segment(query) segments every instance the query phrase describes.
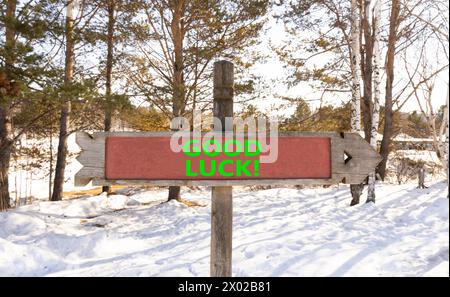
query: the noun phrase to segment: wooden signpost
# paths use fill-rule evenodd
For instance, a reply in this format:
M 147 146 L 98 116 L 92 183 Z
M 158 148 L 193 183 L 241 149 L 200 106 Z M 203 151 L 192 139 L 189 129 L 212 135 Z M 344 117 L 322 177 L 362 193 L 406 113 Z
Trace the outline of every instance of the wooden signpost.
M 93 185 L 111 185 L 115 184 L 138 185 L 146 184 L 165 186 L 201 185 L 212 186 L 211 217 L 211 276 L 231 276 L 232 248 L 232 185 L 321 185 L 341 183 L 357 184 L 363 182 L 382 159 L 360 135 L 351 133 L 334 133 L 289 132 L 278 135 L 278 157 L 274 163 L 259 163 L 259 155 L 245 150 L 247 146 L 245 135 L 240 138 L 235 134 L 233 145 L 243 147 L 241 152 L 227 153 L 225 136 L 234 132 L 225 130 L 225 117 L 233 117 L 233 64 L 225 60 L 214 63 L 214 103 L 213 114 L 223 123 L 219 130 L 214 131 L 225 137 L 215 145 L 221 147 L 221 153 L 213 154 L 201 150 L 201 143 L 198 151 L 174 152 L 169 145 L 173 132 L 99 132 L 92 135 L 83 132 L 77 133 L 76 140 L 82 151 L 77 159 L 84 166 L 75 176 L 75 184 L 80 187 L 92 181 Z

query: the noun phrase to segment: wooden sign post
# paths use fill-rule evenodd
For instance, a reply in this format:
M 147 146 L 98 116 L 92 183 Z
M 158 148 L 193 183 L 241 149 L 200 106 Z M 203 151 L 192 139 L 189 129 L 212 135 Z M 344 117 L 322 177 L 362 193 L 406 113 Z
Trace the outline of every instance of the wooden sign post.
M 211 217 L 211 248 L 210 275 L 214 277 L 231 277 L 232 257 L 232 219 L 233 215 L 232 200 L 232 186 L 212 186 Z M 225 121 L 225 117 L 233 117 L 234 74 L 234 68 L 232 63 L 227 61 L 221 61 L 214 64 L 214 102 L 213 113 L 215 117 L 219 118 L 222 124 L 220 132 L 225 132 L 226 128 Z
M 75 186 L 83 186 L 89 183 L 102 186 L 115 184 L 132 185 L 184 186 L 195 185 L 212 186 L 211 217 L 211 276 L 232 276 L 232 185 L 327 185 L 340 183 L 357 184 L 363 182 L 381 160 L 380 156 L 360 135 L 353 133 L 319 132 L 289 132 L 281 133 L 276 137 L 277 149 L 277 159 L 270 163 L 259 163 L 259 156 L 249 153 L 227 154 L 226 150 L 216 154 L 200 150 L 194 154 L 189 154 L 185 151 L 177 152 L 171 149 L 171 138 L 175 132 L 100 132 L 90 135 L 84 131 L 76 134 L 76 140 L 82 151 L 77 159 L 84 166 L 75 176 Z M 225 135 L 233 134 L 225 124 L 225 117 L 233 117 L 233 64 L 225 60 L 214 63 L 214 116 L 218 118 L 222 124 L 220 128 L 215 126 L 215 131 L 224 140 Z M 237 132 L 233 137 L 236 142 L 242 141 L 246 145 L 245 134 L 238 140 Z M 275 140 L 268 137 L 269 143 Z

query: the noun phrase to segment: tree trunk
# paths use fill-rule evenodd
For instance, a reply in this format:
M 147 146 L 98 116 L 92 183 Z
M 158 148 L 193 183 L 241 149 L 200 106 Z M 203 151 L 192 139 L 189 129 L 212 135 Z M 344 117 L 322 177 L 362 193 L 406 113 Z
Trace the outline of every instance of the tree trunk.
M 373 106 L 371 134 L 370 140 L 370 144 L 376 151 L 377 147 L 377 136 L 379 120 L 379 113 L 380 85 L 380 54 L 380 25 L 381 3 L 380 5 L 381 0 L 376 0 L 373 13 L 372 25 L 374 38 L 373 43 L 373 88 Z M 367 198 L 366 203 L 371 202 L 375 203 L 375 190 L 376 174 L 374 170 L 369 176 L 368 183 L 368 194 Z
M 450 120 L 449 111 L 449 89 L 448 87 L 447 94 L 446 107 L 444 110 L 444 114 L 445 120 L 443 124 L 444 133 L 441 134 L 444 135 L 445 133 L 444 144 L 444 154 L 445 162 L 444 166 L 445 168 L 447 181 L 447 185 L 449 185 L 449 124 Z
M 442 121 L 438 132 L 436 125 L 436 116 L 434 115 L 427 116 L 430 128 L 433 133 L 433 145 L 438 156 L 442 164 L 444 171 L 446 175 L 446 181 L 448 186 L 449 180 L 449 89 L 447 89 L 446 104 L 443 109 L 443 114 Z M 427 100 L 428 109 L 432 112 L 431 93 L 431 89 L 429 96 Z
M 350 186 L 350 190 L 352 198 L 350 205 L 351 206 L 353 206 L 359 204 L 360 200 L 364 187 L 364 183 L 360 184 L 351 184 Z
M 363 0 L 362 26 L 364 38 L 364 48 L 363 46 L 364 57 L 362 65 L 363 81 L 363 98 L 364 98 L 362 107 L 363 113 L 363 117 L 365 137 L 366 141 L 370 142 L 371 133 L 373 108 L 372 103 L 372 76 L 373 68 L 372 70 L 373 50 L 373 38 L 371 24 L 370 19 L 370 0 Z
M 423 166 L 418 170 L 418 187 L 419 189 L 423 189 L 428 188 L 425 185 L 425 170 Z
M 53 168 L 53 138 L 52 140 L 53 134 L 52 132 L 53 128 L 51 123 L 49 138 L 49 177 L 48 188 L 49 200 L 51 200 L 52 194 L 52 186 Z
M 183 71 L 184 71 L 183 50 L 183 41 L 185 33 L 185 30 L 182 17 L 183 17 L 185 9 L 185 0 L 179 0 L 174 3 L 173 8 L 173 16 L 171 24 L 172 39 L 174 47 L 174 53 L 173 86 L 173 91 L 172 114 L 173 118 L 181 116 L 184 112 L 185 89 Z M 169 186 L 168 200 L 180 198 L 180 186 Z M 173 131 L 179 130 L 180 128 L 179 124 L 171 127 Z
M 351 59 L 352 81 L 352 95 L 351 126 L 352 132 L 357 133 L 361 132 L 361 96 L 360 83 L 361 77 L 360 72 L 361 62 L 360 39 L 360 13 L 358 9 L 358 5 L 357 0 L 351 0 Z M 364 185 L 362 184 L 354 184 L 350 186 L 352 198 L 350 205 L 351 206 L 358 204 L 361 196 Z
M 55 173 L 54 187 L 51 201 L 57 201 L 61 200 L 63 195 L 64 175 L 68 150 L 67 141 L 69 134 L 69 117 L 71 110 L 71 101 L 66 92 L 63 99 L 60 116 L 60 125 L 59 140 Z M 74 3 L 75 0 L 68 0 L 67 4 L 66 27 L 66 40 L 65 63 L 65 73 L 64 86 L 67 93 L 67 91 L 71 84 L 73 75 L 74 57 L 74 42 L 73 35 L 74 19 L 73 15 Z
M 0 130 L 0 141 L 1 139 L 0 145 L 3 147 L 0 152 L 0 211 L 6 210 L 10 207 L 9 184 L 8 180 L 9 176 L 9 169 L 11 154 L 11 144 L 8 143 L 9 139 L 3 135 L 11 133 L 9 132 L 6 133 L 4 132 L 10 129 L 7 126 L 11 123 L 4 120 L 4 115 L 0 114 L 0 118 L 1 123 Z M 4 112 L 0 110 L 0 113 Z
M 383 158 L 378 167 L 378 172 L 383 180 L 386 175 L 386 169 L 388 157 L 390 150 L 391 140 L 393 132 L 393 101 L 392 103 L 394 76 L 394 63 L 398 24 L 399 20 L 400 4 L 400 0 L 393 0 L 392 4 L 389 29 L 388 46 L 386 58 L 386 73 L 385 112 L 383 136 L 381 144 L 380 153 Z
M 16 91 L 14 85 L 11 81 L 13 78 L 13 71 L 15 60 L 15 49 L 16 45 L 15 38 L 15 32 L 14 23 L 17 0 L 8 0 L 6 10 L 5 35 L 5 46 L 4 50 L 5 58 L 5 73 L 0 73 L 0 212 L 10 208 L 9 183 L 9 169 L 13 142 L 12 132 L 11 101 L 12 97 L 16 95 Z
M 108 22 L 107 45 L 107 52 L 106 69 L 105 96 L 106 100 L 105 111 L 104 127 L 104 131 L 107 132 L 111 131 L 112 115 L 111 89 L 112 79 L 113 58 L 114 42 L 115 8 L 116 5 L 115 0 L 108 0 Z M 102 189 L 103 192 L 110 193 L 110 186 L 103 186 Z

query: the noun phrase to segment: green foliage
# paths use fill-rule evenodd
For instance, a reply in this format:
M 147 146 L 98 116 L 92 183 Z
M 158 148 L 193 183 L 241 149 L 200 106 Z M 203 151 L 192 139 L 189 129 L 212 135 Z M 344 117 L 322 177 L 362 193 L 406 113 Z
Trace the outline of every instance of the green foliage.
M 422 114 L 415 111 L 413 111 L 413 112 L 407 115 L 406 121 L 403 122 L 403 125 L 400 125 L 399 130 L 400 130 L 404 133 L 410 136 L 420 138 L 425 138 L 429 136 L 430 135 L 428 125 L 425 118 Z
M 280 131 L 335 131 L 339 132 L 350 131 L 350 103 L 347 103 L 341 106 L 336 107 L 331 105 L 325 105 L 313 111 L 305 100 L 301 99 L 297 99 L 296 110 L 291 116 L 283 120 L 280 126 Z
M 258 109 L 255 105 L 251 104 L 246 104 L 239 112 L 235 112 L 235 116 L 245 119 L 251 117 L 255 118 L 262 117 L 266 117 L 266 115 L 260 111 Z
M 128 106 L 119 115 L 121 119 L 125 121 L 134 129 L 141 131 L 167 131 L 169 128 L 169 119 L 166 115 L 154 108 L 150 107 L 138 107 Z
M 61 6 L 62 0 L 17 1 L 16 17 L 12 19 L 6 17 L 6 4 L 7 0 L 2 0 L 0 7 L 0 73 L 5 71 L 5 64 L 8 59 L 14 61 L 14 66 L 8 75 L 10 79 L 21 81 L 28 85 L 40 79 L 43 75 L 47 75 L 49 70 L 47 63 L 46 56 L 47 52 L 44 45 L 57 31 L 62 29 L 58 18 L 60 10 L 56 8 Z M 10 45 L 5 43 L 5 31 L 7 27 L 14 29 L 15 43 L 12 49 Z

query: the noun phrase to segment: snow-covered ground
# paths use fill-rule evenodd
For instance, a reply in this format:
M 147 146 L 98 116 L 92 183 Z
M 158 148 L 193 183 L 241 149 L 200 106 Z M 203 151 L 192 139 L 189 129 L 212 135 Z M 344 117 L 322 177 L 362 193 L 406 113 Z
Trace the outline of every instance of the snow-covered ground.
M 49 152 L 48 148 L 49 146 L 48 139 L 28 139 L 23 137 L 20 148 L 37 149 L 45 156 L 39 159 L 28 157 L 26 153 L 22 153 L 23 157 L 19 160 L 12 160 L 9 176 L 9 183 L 10 195 L 13 200 L 12 205 L 21 202 L 18 200 L 46 200 L 49 196 Z M 75 138 L 75 134 L 71 134 L 68 138 L 68 146 L 69 152 L 65 173 L 64 191 L 84 190 L 92 188 L 90 184 L 84 187 L 74 187 L 74 175 L 83 167 L 75 158 L 81 150 L 76 143 Z M 53 170 L 56 162 L 56 151 L 58 144 L 58 139 L 53 137 Z M 52 181 L 54 177 L 54 172 L 53 172 Z
M 234 194 L 233 259 L 233 276 L 449 276 L 449 205 L 447 184 L 438 182 L 423 190 L 416 189 L 414 184 L 399 185 L 377 184 L 377 204 L 363 204 L 349 208 L 349 190 L 347 186 L 299 190 L 290 188 L 282 188 L 250 192 L 244 189 L 236 189 Z M 210 191 L 205 188 L 197 191 L 186 189 L 182 194 L 183 198 L 195 201 L 202 206 L 193 207 L 176 201 L 164 202 L 167 194 L 166 190 L 143 190 L 131 195 L 96 196 L 61 202 L 37 202 L 0 214 L 0 276 L 14 275 L 25 276 L 208 276 L 210 247 Z

